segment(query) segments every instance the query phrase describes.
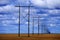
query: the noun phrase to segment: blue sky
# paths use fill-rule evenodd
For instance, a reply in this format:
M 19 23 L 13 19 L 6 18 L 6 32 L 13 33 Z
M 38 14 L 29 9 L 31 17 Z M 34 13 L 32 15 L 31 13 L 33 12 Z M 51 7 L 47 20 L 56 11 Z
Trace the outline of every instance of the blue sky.
M 18 21 L 19 16 L 19 12 L 18 14 L 19 8 L 18 7 L 14 7 L 19 5 L 24 6 L 28 6 L 30 3 L 31 6 L 35 6 L 33 7 L 31 7 L 30 10 L 30 33 L 32 33 L 32 29 L 33 25 L 32 26 L 33 21 L 33 17 L 32 19 L 33 15 L 35 17 L 38 17 L 39 15 L 40 19 L 39 21 L 40 21 L 39 25 L 40 23 L 39 27 L 40 25 L 40 33 L 49 33 L 46 31 L 49 31 L 51 33 L 60 33 L 60 0 L 0 0 L 0 33 L 18 33 L 18 25 L 19 19 Z M 20 25 L 21 23 L 20 27 L 21 25 L 21 33 L 28 33 L 28 24 L 27 26 L 28 22 L 28 18 L 27 20 L 28 16 L 27 13 L 28 15 L 28 8 L 26 7 L 22 8 L 24 7 L 21 7 L 21 20 Z M 34 32 L 37 33 L 38 33 L 38 29 L 37 31 L 38 25 L 38 21 L 37 23 L 38 19 L 36 18 L 34 20 Z M 44 27 L 43 25 L 44 23 Z

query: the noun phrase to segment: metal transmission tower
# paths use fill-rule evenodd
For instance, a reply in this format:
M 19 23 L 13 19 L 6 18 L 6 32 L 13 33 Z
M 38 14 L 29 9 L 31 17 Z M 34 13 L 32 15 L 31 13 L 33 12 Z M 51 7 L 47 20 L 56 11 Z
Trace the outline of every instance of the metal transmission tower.
M 27 13 L 28 17 L 28 38 L 30 35 L 29 36 L 30 31 L 30 27 L 29 29 L 30 25 L 30 7 L 34 7 L 32 6 L 28 5 L 30 6 L 17 6 L 15 7 L 19 7 L 19 23 L 18 34 L 19 38 L 20 36 L 20 15 L 21 17 L 20 13 L 21 9 L 20 11 L 20 7 L 27 7 L 28 9 L 28 15 Z M 25 15 L 24 19 L 26 17 Z
M 39 34 L 40 29 L 38 28 L 40 28 L 39 23 L 40 25 L 39 20 L 40 17 L 39 16 L 37 17 L 33 17 L 33 25 L 32 30 L 32 34 L 34 34 L 34 21 L 35 23 L 34 19 L 37 18 L 38 30 L 38 36 Z
M 40 28 L 39 23 L 39 17 L 33 17 L 33 25 L 32 32 L 34 35 L 34 19 L 37 18 L 38 19 L 37 23 L 38 25 L 38 36 L 39 34 L 39 26 Z
M 35 23 L 34 19 L 36 18 L 37 20 L 37 25 L 38 23 L 37 28 L 38 28 L 37 31 L 38 31 L 38 35 L 39 35 L 41 31 L 42 34 L 46 33 L 45 34 L 47 33 L 50 34 L 50 32 L 46 26 L 47 26 L 47 24 L 42 22 L 42 24 L 40 18 L 42 18 L 38 16 L 38 17 L 33 17 L 33 25 L 32 30 L 32 34 L 34 34 L 34 21 Z M 41 24 L 40 25 L 40 23 L 41 23 Z

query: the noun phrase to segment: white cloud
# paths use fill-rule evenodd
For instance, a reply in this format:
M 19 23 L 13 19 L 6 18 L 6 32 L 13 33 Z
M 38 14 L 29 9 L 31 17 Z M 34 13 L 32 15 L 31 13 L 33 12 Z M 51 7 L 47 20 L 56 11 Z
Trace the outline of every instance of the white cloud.
M 0 0 L 0 5 L 4 5 L 2 6 L 7 5 L 13 4 L 11 5 L 16 4 L 17 0 Z
M 55 24 L 50 24 L 50 27 L 55 27 L 57 25 Z
M 60 14 L 60 10 L 55 10 L 57 9 L 53 10 L 48 10 L 48 13 L 53 14 Z
M 3 22 L 0 24 L 6 25 L 4 26 L 8 25 L 6 26 L 13 24 L 18 24 L 17 21 L 18 23 L 17 17 L 18 19 L 18 8 L 12 5 L 8 5 L 0 7 L 0 20 L 4 20 L 0 22 Z M 10 15 L 6 15 L 6 13 L 8 14 Z M 1 14 L 2 14 L 2 15 L 1 16 Z
M 30 0 L 33 4 L 41 7 L 46 6 L 46 5 L 45 1 L 39 0 Z
M 18 8 L 17 8 L 12 5 L 5 5 L 7 6 L 0 7 L 0 12 L 16 12 L 17 11 L 18 13 Z
M 35 5 L 40 6 L 38 7 L 48 8 L 52 8 L 59 7 L 60 3 L 60 0 L 30 0 L 32 4 L 33 3 Z

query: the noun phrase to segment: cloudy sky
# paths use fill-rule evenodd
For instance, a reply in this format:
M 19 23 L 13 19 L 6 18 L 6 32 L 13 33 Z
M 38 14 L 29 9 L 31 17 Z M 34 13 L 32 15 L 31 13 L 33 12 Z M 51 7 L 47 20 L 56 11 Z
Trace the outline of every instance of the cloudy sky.
M 20 6 L 18 5 L 23 6 L 28 6 L 30 3 L 30 6 L 34 6 L 30 8 L 30 33 L 32 33 L 33 21 L 33 17 L 35 17 L 34 20 L 34 32 L 37 33 L 38 33 L 38 17 L 37 19 L 38 15 L 40 17 L 39 20 L 39 25 L 40 33 L 48 33 L 48 31 L 51 33 L 60 33 L 60 0 L 0 0 L 0 33 L 18 33 L 18 29 L 19 19 L 19 8 L 15 6 Z M 28 7 L 21 7 L 20 9 L 21 15 L 20 13 L 21 18 L 20 22 L 21 20 L 20 24 L 21 28 L 19 29 L 21 29 L 21 33 L 28 33 Z

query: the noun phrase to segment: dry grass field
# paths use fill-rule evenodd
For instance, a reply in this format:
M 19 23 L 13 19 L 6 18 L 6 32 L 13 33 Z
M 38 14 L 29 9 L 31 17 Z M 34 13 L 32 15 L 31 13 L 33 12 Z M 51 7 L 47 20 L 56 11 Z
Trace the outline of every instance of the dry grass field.
M 39 34 L 34 34 L 33 36 L 31 33 L 29 38 L 27 34 L 21 34 L 21 37 L 18 37 L 18 34 L 0 34 L 0 40 L 60 40 L 60 34 L 41 34 L 37 35 Z

